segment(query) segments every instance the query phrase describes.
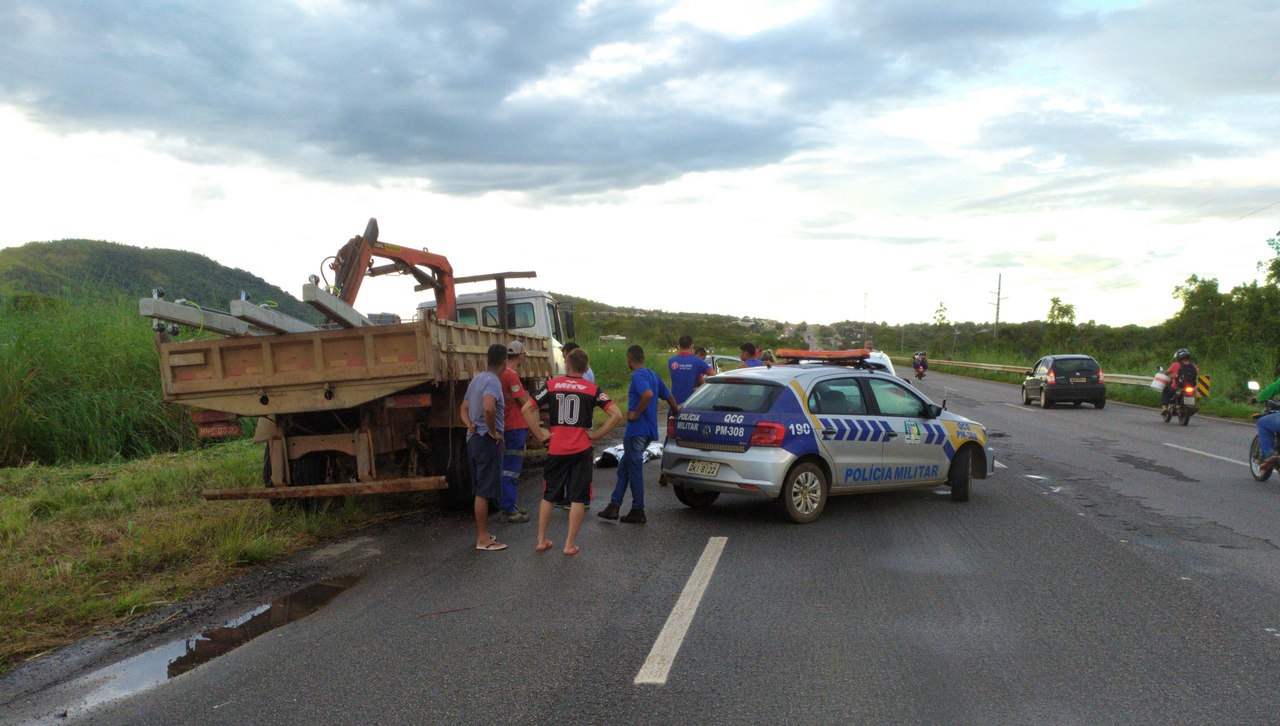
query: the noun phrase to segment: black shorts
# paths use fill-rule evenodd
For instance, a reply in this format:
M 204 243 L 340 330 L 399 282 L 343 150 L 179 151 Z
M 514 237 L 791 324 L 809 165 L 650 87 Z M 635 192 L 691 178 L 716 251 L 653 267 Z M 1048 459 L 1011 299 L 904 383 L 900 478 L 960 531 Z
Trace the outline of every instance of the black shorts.
M 548 455 L 544 468 L 544 500 L 555 503 L 567 501 L 589 504 L 592 497 L 593 450 L 589 448 L 579 453 L 560 455 Z

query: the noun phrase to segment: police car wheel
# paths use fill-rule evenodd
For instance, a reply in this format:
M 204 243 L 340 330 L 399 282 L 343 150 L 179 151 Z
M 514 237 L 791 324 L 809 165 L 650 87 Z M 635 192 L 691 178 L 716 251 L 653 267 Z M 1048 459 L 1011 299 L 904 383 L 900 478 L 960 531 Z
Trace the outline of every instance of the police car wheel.
M 715 502 L 719 496 L 719 492 L 691 489 L 679 484 L 673 484 L 672 489 L 674 494 L 681 503 L 692 508 L 700 508 L 709 506 Z
M 951 491 L 951 500 L 955 502 L 967 502 L 969 498 L 972 475 L 972 450 L 968 448 L 963 448 L 956 453 L 951 462 L 947 480 Z
M 826 476 L 820 466 L 810 462 L 796 464 L 788 473 L 779 496 L 779 503 L 783 511 L 793 522 L 801 524 L 812 522 L 818 518 L 825 507 L 828 491 Z

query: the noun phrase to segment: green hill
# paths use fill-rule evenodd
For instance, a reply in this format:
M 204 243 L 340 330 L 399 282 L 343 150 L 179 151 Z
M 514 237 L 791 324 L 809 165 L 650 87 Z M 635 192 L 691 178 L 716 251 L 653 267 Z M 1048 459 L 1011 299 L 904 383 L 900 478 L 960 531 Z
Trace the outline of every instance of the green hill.
M 311 322 L 322 322 L 320 314 L 288 293 L 247 271 L 227 267 L 203 255 L 171 249 L 150 249 L 103 241 L 75 239 L 32 243 L 0 250 L 0 297 L 39 295 L 87 299 L 114 298 L 121 294 L 140 297 L 149 296 L 153 288 L 164 288 L 169 300 L 188 299 L 210 309 L 226 309 L 228 302 L 244 290 L 256 302 L 275 301 L 280 312 Z

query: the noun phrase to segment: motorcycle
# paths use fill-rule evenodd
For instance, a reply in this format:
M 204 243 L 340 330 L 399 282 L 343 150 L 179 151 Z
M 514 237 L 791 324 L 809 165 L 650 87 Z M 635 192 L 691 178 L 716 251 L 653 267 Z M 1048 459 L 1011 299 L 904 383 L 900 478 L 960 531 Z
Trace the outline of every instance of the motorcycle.
M 1255 435 L 1251 443 L 1249 453 L 1249 462 L 1251 473 L 1254 479 L 1259 482 L 1267 480 L 1271 474 L 1271 470 L 1262 470 L 1261 466 L 1262 462 L 1260 453 L 1261 449 L 1259 437 Z M 1264 411 L 1251 415 L 1254 420 L 1272 413 L 1280 412 L 1280 401 L 1273 399 L 1260 402 L 1264 407 Z M 1256 394 L 1260 389 L 1259 383 L 1250 380 L 1247 387 Z M 1280 436 L 1276 436 L 1272 450 L 1280 453 Z
M 1194 414 L 1198 412 L 1199 407 L 1196 401 L 1196 384 L 1192 382 L 1185 382 L 1175 386 L 1174 397 L 1170 403 L 1161 407 L 1161 417 L 1166 424 L 1176 417 L 1182 426 L 1186 426 Z M 1168 376 L 1162 373 L 1157 373 L 1156 380 L 1168 381 Z
M 917 358 L 913 362 L 914 375 L 917 380 L 921 380 L 925 377 L 927 369 L 927 363 Z

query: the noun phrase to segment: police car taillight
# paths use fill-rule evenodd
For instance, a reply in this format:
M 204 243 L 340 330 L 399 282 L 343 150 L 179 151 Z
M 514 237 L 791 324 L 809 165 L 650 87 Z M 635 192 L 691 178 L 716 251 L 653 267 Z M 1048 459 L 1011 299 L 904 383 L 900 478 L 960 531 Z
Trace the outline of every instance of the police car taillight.
M 780 447 L 783 443 L 786 431 L 784 426 L 775 422 L 760 422 L 755 425 L 749 441 L 749 446 L 761 446 Z
M 676 416 L 670 414 L 667 419 L 667 423 L 666 434 L 668 438 L 674 438 L 676 431 L 675 426 L 675 422 Z

